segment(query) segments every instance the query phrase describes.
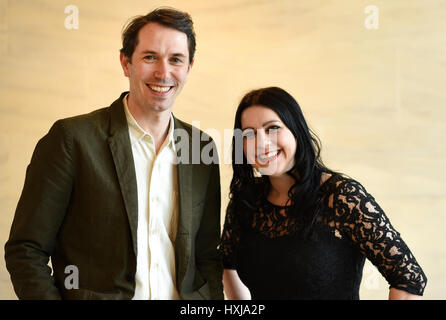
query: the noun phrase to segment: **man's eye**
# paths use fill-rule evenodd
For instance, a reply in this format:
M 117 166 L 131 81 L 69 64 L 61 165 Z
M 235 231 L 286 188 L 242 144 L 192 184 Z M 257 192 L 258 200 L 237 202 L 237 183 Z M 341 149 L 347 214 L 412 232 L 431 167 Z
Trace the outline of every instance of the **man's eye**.
M 182 60 L 179 58 L 175 57 L 170 60 L 174 63 L 182 63 Z
M 154 56 L 150 55 L 146 56 L 145 55 L 144 59 L 150 61 L 154 60 Z

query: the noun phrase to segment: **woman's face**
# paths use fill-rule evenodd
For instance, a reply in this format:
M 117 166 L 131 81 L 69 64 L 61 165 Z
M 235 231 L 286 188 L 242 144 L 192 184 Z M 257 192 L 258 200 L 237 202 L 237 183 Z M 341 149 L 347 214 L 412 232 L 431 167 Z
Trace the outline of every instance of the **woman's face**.
M 267 107 L 259 105 L 254 105 L 249 107 L 242 112 L 241 119 L 243 139 L 244 154 L 250 164 L 259 171 L 262 175 L 273 176 L 280 176 L 284 174 L 292 168 L 295 161 L 294 159 L 297 145 L 296 140 L 291 131 L 285 125 L 277 114 L 271 109 Z

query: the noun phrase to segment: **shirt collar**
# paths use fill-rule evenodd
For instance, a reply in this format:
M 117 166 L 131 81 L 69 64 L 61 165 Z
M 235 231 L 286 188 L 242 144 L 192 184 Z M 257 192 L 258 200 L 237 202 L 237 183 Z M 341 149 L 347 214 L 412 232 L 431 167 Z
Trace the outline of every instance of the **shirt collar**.
M 129 129 L 131 143 L 132 145 L 147 136 L 149 137 L 151 142 L 154 143 L 154 140 L 150 133 L 146 132 L 137 122 L 129 111 L 127 101 L 128 93 L 123 99 L 124 109 Z M 175 150 L 174 135 L 174 121 L 172 113 L 171 113 L 170 117 L 168 134 L 160 149 L 161 151 L 165 145 Z

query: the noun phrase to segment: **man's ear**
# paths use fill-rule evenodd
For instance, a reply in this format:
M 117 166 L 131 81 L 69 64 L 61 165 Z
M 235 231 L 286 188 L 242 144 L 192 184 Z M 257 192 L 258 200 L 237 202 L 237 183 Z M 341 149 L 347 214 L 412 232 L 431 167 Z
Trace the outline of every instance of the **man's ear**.
M 128 65 L 132 62 L 130 62 L 128 57 L 122 53 L 120 53 L 120 59 L 121 65 L 123 69 L 124 73 L 125 76 L 128 77 L 130 76 L 129 71 Z
M 188 73 L 190 71 L 193 66 L 194 62 L 194 58 L 190 63 L 188 67 Z

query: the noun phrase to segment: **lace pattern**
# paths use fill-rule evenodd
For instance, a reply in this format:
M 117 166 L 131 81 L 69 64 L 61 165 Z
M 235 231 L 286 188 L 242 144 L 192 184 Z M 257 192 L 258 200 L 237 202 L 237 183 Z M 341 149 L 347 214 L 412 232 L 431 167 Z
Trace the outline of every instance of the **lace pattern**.
M 321 187 L 322 210 L 316 221 L 336 238 L 348 241 L 375 265 L 391 286 L 415 294 L 422 295 L 427 281 L 426 276 L 400 235 L 392 226 L 387 216 L 374 199 L 359 182 L 336 175 L 328 179 Z M 240 240 L 244 226 L 252 228 L 271 239 L 294 234 L 299 231 L 299 224 L 296 219 L 288 215 L 286 207 L 280 207 L 264 201 L 257 212 L 249 214 L 250 219 L 243 220 L 241 213 L 233 207 L 228 207 L 220 247 L 223 257 L 225 268 L 236 268 L 236 262 L 234 261 L 235 251 Z

